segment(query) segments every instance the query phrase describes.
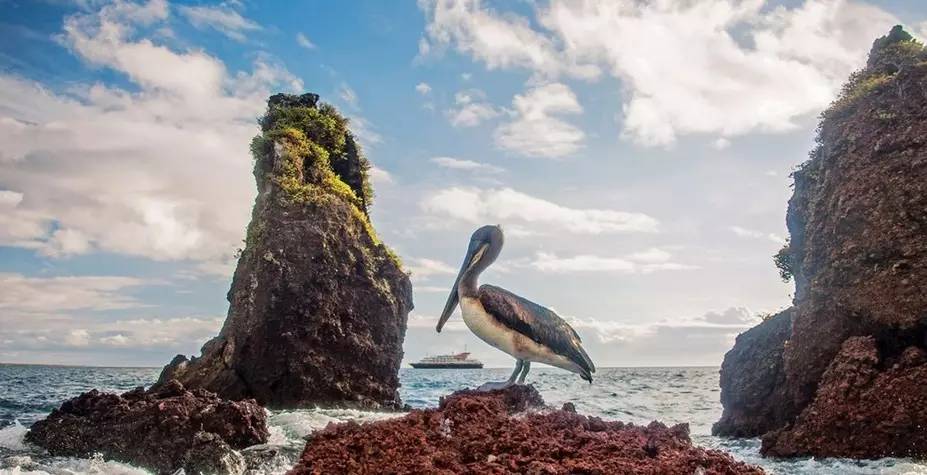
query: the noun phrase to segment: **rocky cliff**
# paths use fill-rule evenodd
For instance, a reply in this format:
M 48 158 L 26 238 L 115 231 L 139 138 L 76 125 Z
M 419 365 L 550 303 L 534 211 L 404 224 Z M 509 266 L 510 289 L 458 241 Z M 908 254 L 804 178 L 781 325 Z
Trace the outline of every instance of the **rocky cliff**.
M 220 334 L 202 347 L 202 356 L 189 360 L 180 354 L 163 370 L 159 384 L 175 378 L 188 387 L 204 388 L 230 399 L 254 398 L 270 407 L 342 406 L 365 407 L 398 407 L 398 374 L 408 313 L 412 308 L 411 283 L 394 254 L 379 240 L 367 216 L 372 194 L 367 175 L 368 163 L 361 154 L 344 117 L 312 93 L 299 96 L 279 94 L 269 98 L 267 114 L 260 120 L 262 133 L 253 140 L 254 171 L 258 192 L 246 239 L 228 296 L 231 308 Z
M 893 386 L 923 395 L 927 387 L 903 383 L 909 375 L 921 371 L 918 356 L 927 344 L 927 111 L 927 52 L 898 26 L 888 35 L 875 41 L 865 68 L 852 75 L 836 101 L 822 115 L 816 146 L 807 162 L 794 172 L 794 193 L 786 212 L 791 242 L 776 258 L 784 274 L 795 276 L 796 289 L 792 327 L 786 342 L 770 337 L 769 345 L 782 345 L 783 390 L 772 392 L 762 403 L 776 410 L 754 413 L 763 420 L 727 429 L 727 434 L 757 435 L 773 428 L 783 428 L 763 443 L 769 454 L 880 456 L 891 454 L 927 455 L 927 446 L 905 446 L 898 434 L 923 432 L 924 406 L 884 390 Z M 807 441 L 847 439 L 850 430 L 892 435 L 892 443 L 858 445 L 846 440 L 846 452 Z M 891 432 L 884 429 L 886 413 L 872 412 L 869 407 L 898 408 L 907 415 L 893 419 Z M 838 406 L 854 420 L 850 425 L 821 418 Z M 867 355 L 854 372 L 847 369 L 849 355 L 838 356 L 841 351 Z M 751 363 L 727 364 L 727 372 L 748 371 Z M 869 342 L 865 351 L 859 348 L 858 336 Z M 804 440 L 773 449 L 791 439 Z M 842 383 L 835 373 L 851 378 Z
M 533 387 L 517 385 L 503 390 L 490 392 L 460 391 L 442 399 L 439 408 L 413 411 L 401 418 L 364 424 L 349 423 L 333 425 L 311 436 L 299 462 L 288 475 L 369 473 L 488 474 L 518 473 L 537 474 L 761 474 L 763 470 L 734 460 L 731 456 L 719 451 L 702 449 L 691 444 L 686 424 L 668 427 L 656 421 L 644 426 L 606 421 L 577 414 L 569 404 L 559 411 L 544 407 L 542 398 Z
M 187 473 L 241 473 L 245 468 L 245 460 L 235 450 L 267 442 L 266 411 L 253 400 L 234 402 L 219 399 L 216 395 L 203 390 L 189 391 L 173 380 L 156 390 L 145 391 L 140 388 L 120 395 L 103 393 L 94 390 L 67 401 L 43 420 L 35 422 L 25 439 L 44 448 L 53 456 L 87 457 L 99 453 L 107 459 L 120 461 L 147 468 L 162 474 L 172 474 L 182 469 Z

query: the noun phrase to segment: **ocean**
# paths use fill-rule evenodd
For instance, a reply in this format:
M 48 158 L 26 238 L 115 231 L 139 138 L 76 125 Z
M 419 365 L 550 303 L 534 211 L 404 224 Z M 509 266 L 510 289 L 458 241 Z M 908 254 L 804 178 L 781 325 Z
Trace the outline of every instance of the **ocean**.
M 659 420 L 669 425 L 681 422 L 689 422 L 693 443 L 703 446 L 727 451 L 737 459 L 764 467 L 771 474 L 927 474 L 927 463 L 903 459 L 884 459 L 876 461 L 857 461 L 845 459 L 804 459 L 783 461 L 760 458 L 758 439 L 730 440 L 710 436 L 710 426 L 721 415 L 717 368 L 688 368 L 600 368 L 592 385 L 571 374 L 552 368 L 533 368 L 528 377 L 550 405 L 558 407 L 565 402 L 573 402 L 580 413 L 641 424 Z M 159 368 L 112 368 L 0 365 L 0 475 L 29 474 L 75 475 L 84 474 L 142 475 L 149 472 L 132 466 L 96 457 L 86 459 L 52 457 L 25 443 L 23 437 L 31 424 L 42 418 L 66 399 L 93 388 L 121 392 L 156 381 Z M 271 411 L 271 438 L 267 445 L 252 450 L 272 449 L 277 453 L 252 475 L 282 474 L 294 464 L 304 445 L 303 437 L 331 423 L 350 420 L 367 421 L 393 417 L 397 415 L 353 410 L 308 409 L 302 410 Z M 403 402 L 418 408 L 435 406 L 442 395 L 491 380 L 505 380 L 511 371 L 507 369 L 456 370 L 428 370 L 402 369 L 400 375 Z

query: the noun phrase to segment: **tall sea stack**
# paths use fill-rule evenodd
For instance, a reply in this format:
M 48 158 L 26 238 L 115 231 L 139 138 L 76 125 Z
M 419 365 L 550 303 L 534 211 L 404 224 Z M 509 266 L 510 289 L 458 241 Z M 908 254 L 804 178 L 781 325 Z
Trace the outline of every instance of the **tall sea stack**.
M 796 290 L 789 331 L 780 324 L 765 323 L 750 332 L 763 332 L 763 337 L 740 338 L 726 357 L 722 372 L 725 414 L 714 430 L 720 435 L 763 436 L 763 453 L 778 456 L 843 456 L 859 458 L 927 455 L 927 289 L 927 55 L 923 46 L 899 27 L 875 41 L 865 68 L 853 74 L 832 106 L 823 113 L 816 146 L 809 158 L 794 174 L 794 192 L 786 213 L 791 242 L 775 258 L 783 274 L 795 278 Z M 768 379 L 738 385 L 735 375 L 756 366 L 751 353 L 772 357 Z M 768 348 L 746 349 L 743 345 L 764 345 Z M 763 400 L 750 399 L 750 394 L 759 394 Z
M 277 94 L 269 98 L 267 112 L 260 122 L 262 133 L 254 138 L 251 146 L 258 192 L 247 234 L 228 297 L 231 306 L 220 334 L 202 346 L 202 356 L 189 360 L 181 354 L 162 370 L 159 385 L 176 378 L 187 388 L 204 388 L 230 399 L 252 398 L 269 407 L 343 406 L 350 407 L 399 407 L 398 375 L 408 314 L 413 306 L 410 280 L 394 254 L 378 238 L 367 215 L 373 193 L 367 176 L 368 165 L 348 127 L 348 121 L 328 104 L 319 104 L 317 94 L 291 95 Z

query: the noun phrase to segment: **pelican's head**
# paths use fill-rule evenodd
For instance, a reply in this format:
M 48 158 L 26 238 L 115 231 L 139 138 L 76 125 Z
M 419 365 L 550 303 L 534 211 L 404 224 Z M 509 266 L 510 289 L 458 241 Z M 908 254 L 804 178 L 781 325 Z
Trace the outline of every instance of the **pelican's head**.
M 504 243 L 504 237 L 501 227 L 497 225 L 485 225 L 476 230 L 471 237 L 468 249 L 459 272 L 451 290 L 444 309 L 437 324 L 436 330 L 440 332 L 459 302 L 458 285 L 466 274 L 477 275 L 493 263 L 498 256 Z

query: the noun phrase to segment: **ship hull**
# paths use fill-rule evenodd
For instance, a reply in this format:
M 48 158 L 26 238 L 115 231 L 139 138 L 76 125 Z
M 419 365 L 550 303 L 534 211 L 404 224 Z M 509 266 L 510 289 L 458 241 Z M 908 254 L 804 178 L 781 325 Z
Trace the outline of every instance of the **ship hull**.
M 424 363 L 418 362 L 409 364 L 414 368 L 419 369 L 479 369 L 483 368 L 483 363 Z

